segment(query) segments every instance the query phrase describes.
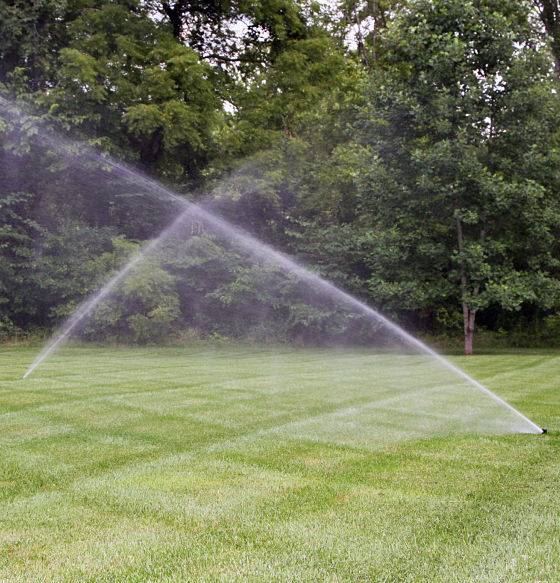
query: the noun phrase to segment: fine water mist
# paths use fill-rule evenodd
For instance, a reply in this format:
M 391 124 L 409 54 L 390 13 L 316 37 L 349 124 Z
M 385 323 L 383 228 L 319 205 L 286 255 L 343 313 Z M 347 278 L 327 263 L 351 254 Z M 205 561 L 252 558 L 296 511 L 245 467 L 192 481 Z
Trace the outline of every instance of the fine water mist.
M 323 336 L 346 347 L 359 346 L 361 350 L 371 350 L 371 363 L 379 363 L 379 378 L 357 378 L 350 369 L 343 382 L 339 372 L 310 367 L 299 375 L 301 385 L 284 387 L 282 391 L 303 391 L 309 375 L 324 388 L 325 398 L 341 405 L 326 416 L 309 414 L 300 422 L 278 430 L 306 437 L 334 439 L 350 444 L 362 435 L 404 431 L 402 426 L 409 425 L 411 434 L 419 436 L 437 432 L 542 433 L 541 428 L 460 368 L 374 309 L 283 253 L 222 218 L 212 210 L 212 200 L 197 205 L 159 182 L 124 164 L 79 143 L 78 158 L 75 144 L 50 130 L 40 130 L 38 140 L 75 165 L 94 164 L 104 173 L 103 181 L 116 188 L 137 192 L 167 203 L 168 225 L 141 249 L 97 291 L 85 299 L 39 353 L 24 375 L 28 377 L 72 337 L 94 326 L 99 308 L 112 309 L 122 289 L 148 261 L 180 281 L 186 263 L 219 268 L 219 258 L 226 254 L 232 257 L 231 289 L 238 293 L 244 277 L 251 279 L 251 293 L 267 292 L 267 297 L 289 285 L 290 291 L 271 305 L 255 300 L 253 308 L 239 318 L 255 331 L 265 329 L 273 319 L 279 326 L 288 321 L 295 309 L 304 310 L 307 318 L 316 320 Z M 192 324 L 203 318 L 216 318 L 216 305 L 228 307 L 227 288 L 213 289 L 210 274 L 200 267 L 179 289 L 185 290 L 178 300 L 188 303 Z M 267 390 L 279 384 L 289 365 L 278 368 L 276 358 L 272 355 L 264 384 Z M 14 105 L 0 97 L 0 110 L 16 124 L 26 118 Z M 201 288 L 208 298 L 217 297 L 220 302 L 203 301 Z M 327 329 L 326 322 L 337 322 L 336 330 Z M 204 262 L 199 258 L 212 252 L 212 257 Z M 290 297 L 291 305 L 285 305 L 284 297 Z

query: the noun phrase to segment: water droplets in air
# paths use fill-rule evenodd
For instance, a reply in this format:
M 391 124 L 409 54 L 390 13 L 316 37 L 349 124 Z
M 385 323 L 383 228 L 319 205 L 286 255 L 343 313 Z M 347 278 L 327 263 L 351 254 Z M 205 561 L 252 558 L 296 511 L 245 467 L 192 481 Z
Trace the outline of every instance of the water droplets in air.
M 138 271 L 148 264 L 156 266 L 176 285 L 184 314 L 177 324 L 190 329 L 220 318 L 219 311 L 228 309 L 228 293 L 243 293 L 243 285 L 250 281 L 247 292 L 255 296 L 251 308 L 231 319 L 232 335 L 266 339 L 267 327 L 288 328 L 296 317 L 314 321 L 316 338 L 303 338 L 307 343 L 356 348 L 367 353 L 371 374 L 361 379 L 351 369 L 341 382 L 340 372 L 317 368 L 311 361 L 308 369 L 301 371 L 299 383 L 293 384 L 294 373 L 285 375 L 278 368 L 273 349 L 263 353 L 262 384 L 265 398 L 272 387 L 290 394 L 294 401 L 304 403 L 306 382 L 313 382 L 323 388 L 325 403 L 333 403 L 332 413 L 315 416 L 311 410 L 298 422 L 276 430 L 305 438 L 333 440 L 351 444 L 392 435 L 396 438 L 467 432 L 504 433 L 516 432 L 541 433 L 541 428 L 454 364 L 374 309 L 288 256 L 220 217 L 211 198 L 200 204 L 194 204 L 178 193 L 123 163 L 102 155 L 82 144 L 76 144 L 47 129 L 41 129 L 35 138 L 36 145 L 50 149 L 68 167 L 69 187 L 92 188 L 71 178 L 86 166 L 95 177 L 95 190 L 118 199 L 156 200 L 160 214 L 158 225 L 168 223 L 135 253 L 93 293 L 85 299 L 42 349 L 25 374 L 26 379 L 72 338 L 96 336 L 96 324 L 102 337 L 103 324 L 100 312 L 122 306 L 123 288 L 131 286 Z M 9 102 L 0 97 L 0 111 L 16 127 L 25 120 L 25 115 Z M 291 378 L 290 385 L 283 385 L 283 376 Z M 220 190 L 228 190 L 226 180 Z M 230 309 L 238 309 L 232 301 Z

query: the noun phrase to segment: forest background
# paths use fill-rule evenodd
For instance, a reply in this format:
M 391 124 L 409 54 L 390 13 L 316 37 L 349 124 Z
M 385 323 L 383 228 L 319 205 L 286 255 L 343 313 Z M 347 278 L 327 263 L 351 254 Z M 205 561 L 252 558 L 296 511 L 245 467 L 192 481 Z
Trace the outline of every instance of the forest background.
M 299 260 L 416 333 L 473 350 L 473 331 L 478 330 L 481 344 L 560 345 L 560 8 L 557 0 L 364 0 L 327 3 L 287 0 L 0 0 L 0 94 L 25 114 L 17 117 L 0 108 L 0 340 L 47 334 L 135 250 L 164 227 L 168 216 L 148 195 L 98 187 L 85 167 L 77 177 L 39 137 L 45 126 L 128 163 L 195 201 L 215 200 L 226 218 Z M 315 313 L 296 303 L 289 285 L 268 296 L 254 283 L 267 275 L 265 267 L 240 268 L 203 228 L 192 235 L 202 240 L 196 260 L 141 270 L 113 301 L 112 314 L 97 317 L 106 340 L 144 343 L 213 338 L 308 342 L 335 338 L 332 313 Z M 264 327 L 247 325 L 254 312 L 269 314 Z M 197 295 L 196 311 L 187 299 Z

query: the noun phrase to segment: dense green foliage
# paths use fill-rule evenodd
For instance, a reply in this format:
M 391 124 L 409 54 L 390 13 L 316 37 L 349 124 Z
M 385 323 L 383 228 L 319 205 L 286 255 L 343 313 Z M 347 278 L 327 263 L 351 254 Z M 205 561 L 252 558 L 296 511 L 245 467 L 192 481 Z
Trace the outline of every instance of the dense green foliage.
M 411 309 L 438 307 L 444 309 L 460 295 L 467 329 L 472 332 L 476 313 L 493 305 L 515 311 L 526 301 L 546 309 L 559 303 L 557 274 L 559 250 L 556 246 L 560 217 L 558 199 L 560 172 L 557 149 L 558 106 L 553 84 L 549 80 L 549 59 L 531 47 L 531 31 L 520 9 L 495 13 L 495 2 L 481 2 L 477 7 L 453 0 L 418 2 L 415 11 L 399 16 L 386 37 L 385 58 L 391 68 L 375 75 L 362 133 L 373 154 L 361 178 L 364 182 L 363 199 L 373 220 L 377 245 L 372 255 L 373 275 L 369 284 L 376 295 Z M 405 33 L 413 31 L 410 43 L 402 44 Z M 448 33 L 433 34 L 441 27 Z
M 143 241 L 153 238 L 169 219 L 169 210 L 153 199 L 111 182 L 110 172 L 100 183 L 98 164 L 73 165 L 70 159 L 57 157 L 57 144 L 39 139 L 44 125 L 132 164 L 191 198 L 217 194 L 221 212 L 259 237 L 315 267 L 328 278 L 424 334 L 458 334 L 464 326 L 468 351 L 476 321 L 491 330 L 547 329 L 560 306 L 560 215 L 559 98 L 554 66 L 557 43 L 554 3 L 495 0 L 411 0 L 407 2 L 341 3 L 338 11 L 294 0 L 261 0 L 249 3 L 136 0 L 72 0 L 67 2 L 3 0 L 0 5 L 0 91 L 27 113 L 16 119 L 0 107 L 1 154 L 0 213 L 0 335 L 55 326 Z M 163 338 L 185 323 L 203 334 L 243 335 L 243 322 L 256 302 L 270 316 L 268 333 L 276 338 L 305 339 L 324 329 L 333 312 L 307 314 L 288 281 L 277 296 L 263 297 L 253 282 L 272 276 L 266 268 L 240 269 L 236 258 L 221 249 L 209 260 L 212 238 L 202 236 L 191 266 L 144 269 L 111 300 L 113 324 L 107 322 L 111 309 L 97 315 L 109 336 L 143 342 Z M 195 291 L 205 296 L 206 318 L 195 322 L 187 311 L 189 269 L 214 272 L 212 288 Z

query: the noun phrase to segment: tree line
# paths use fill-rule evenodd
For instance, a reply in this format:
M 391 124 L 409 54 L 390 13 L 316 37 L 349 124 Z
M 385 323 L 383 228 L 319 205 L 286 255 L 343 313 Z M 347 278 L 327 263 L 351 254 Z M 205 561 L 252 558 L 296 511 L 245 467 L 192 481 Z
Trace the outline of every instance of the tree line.
M 560 342 L 560 161 L 559 138 L 560 12 L 558 0 L 380 0 L 376 2 L 344 0 L 336 5 L 294 0 L 67 0 L 3 0 L 0 4 L 0 94 L 26 112 L 18 119 L 0 107 L 0 336 L 52 329 L 132 251 L 166 225 L 169 213 L 146 194 L 134 192 L 108 179 L 99 184 L 99 169 L 57 156 L 57 143 L 39 140 L 42 126 L 127 162 L 193 200 L 206 200 L 212 192 L 221 213 L 270 244 L 300 259 L 334 282 L 420 334 L 463 336 L 465 352 L 472 353 L 475 327 L 512 335 L 524 341 Z M 275 276 L 253 267 L 231 269 L 238 259 L 202 232 L 197 234 L 197 262 L 143 270 L 99 318 L 108 337 L 143 342 L 168 336 L 182 321 L 201 334 L 240 336 L 253 306 L 276 307 L 267 332 L 278 338 L 303 340 L 336 334 L 336 317 L 327 310 L 320 314 L 303 308 L 290 284 L 268 295 L 254 282 Z M 183 300 L 182 282 L 203 271 L 214 274 L 211 287 L 196 290 L 196 299 L 220 317 L 193 319 Z

